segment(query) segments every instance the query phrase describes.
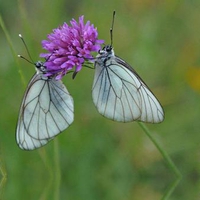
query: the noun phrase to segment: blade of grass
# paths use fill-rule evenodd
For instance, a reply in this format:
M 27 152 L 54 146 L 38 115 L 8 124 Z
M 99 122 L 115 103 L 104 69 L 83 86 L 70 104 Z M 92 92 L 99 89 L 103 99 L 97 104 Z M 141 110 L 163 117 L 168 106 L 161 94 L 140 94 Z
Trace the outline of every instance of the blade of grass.
M 41 200 L 44 199 L 48 199 L 48 195 L 51 194 L 51 189 L 53 186 L 53 169 L 50 161 L 46 152 L 46 149 L 44 148 L 40 148 L 38 151 L 39 155 L 41 158 L 49 174 L 49 180 L 45 181 L 47 182 L 46 187 L 45 186 L 42 190 L 42 193 L 40 197 Z
M 11 39 L 7 29 L 3 20 L 1 16 L 1 13 L 0 15 L 0 25 L 5 35 L 7 41 L 11 50 L 11 52 L 16 64 L 17 64 L 18 68 L 18 72 L 20 76 L 22 83 L 25 87 L 26 83 L 26 82 L 24 77 L 20 66 L 18 57 L 16 52 L 14 48 L 14 46 Z
M 23 0 L 18 0 L 18 6 L 20 15 L 22 22 L 23 28 L 25 29 L 26 35 L 30 38 L 34 37 L 33 36 L 32 34 L 33 34 L 31 30 L 31 24 L 28 20 L 28 16 L 27 11 L 25 4 L 25 1 Z
M 5 184 L 6 186 L 7 176 L 7 175 L 5 163 L 2 154 L 3 156 L 2 149 L 3 148 L 0 148 L 0 199 L 3 199 Z M 2 145 L 0 146 L 1 147 L 2 147 Z
M 182 177 L 181 173 L 180 172 L 172 160 L 169 156 L 167 152 L 162 148 L 156 140 L 151 134 L 151 133 L 148 129 L 143 123 L 139 122 L 138 123 L 139 125 L 151 141 L 156 147 L 164 159 L 170 169 L 176 176 L 176 178 L 170 186 L 167 191 L 162 198 L 162 200 L 167 200 L 170 196 L 180 181 Z
M 59 153 L 59 147 L 58 138 L 55 138 L 54 141 L 54 158 L 55 172 L 54 176 L 55 180 L 55 189 L 54 198 L 55 200 L 59 200 L 60 199 L 59 196 L 60 193 L 59 193 L 61 178 L 60 160 Z

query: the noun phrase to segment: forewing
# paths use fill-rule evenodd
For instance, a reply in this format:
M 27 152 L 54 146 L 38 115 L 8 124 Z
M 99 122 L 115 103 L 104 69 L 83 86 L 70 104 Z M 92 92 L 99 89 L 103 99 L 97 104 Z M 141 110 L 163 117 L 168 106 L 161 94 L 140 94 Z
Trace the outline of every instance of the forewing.
M 159 102 L 153 94 L 135 71 L 126 63 L 121 59 L 117 57 L 114 57 L 105 62 L 105 66 L 100 65 L 96 61 L 95 70 L 95 74 L 92 92 L 93 100 L 99 112 L 103 115 L 115 121 L 128 122 L 136 120 L 153 123 L 158 123 L 164 120 L 164 115 L 163 110 Z
M 58 134 L 69 126 L 73 121 L 74 117 L 73 110 L 74 112 L 73 100 L 66 88 L 61 81 L 56 81 L 54 78 L 50 79 L 45 79 L 42 74 L 36 74 L 32 79 L 29 84 L 26 92 L 21 106 L 16 135 L 17 142 L 22 149 L 27 149 L 29 150 L 37 148 L 44 145 Z

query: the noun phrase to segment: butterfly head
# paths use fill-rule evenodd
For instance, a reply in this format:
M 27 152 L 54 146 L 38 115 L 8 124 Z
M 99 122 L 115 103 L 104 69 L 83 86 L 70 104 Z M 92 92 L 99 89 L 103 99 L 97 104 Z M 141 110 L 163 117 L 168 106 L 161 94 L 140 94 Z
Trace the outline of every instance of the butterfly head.
M 106 45 L 100 50 L 98 51 L 100 52 L 98 52 L 101 57 L 101 55 L 104 56 L 102 55 L 107 55 L 112 53 L 113 49 L 112 45 Z
M 114 57 L 114 51 L 112 45 L 108 45 L 104 46 L 101 50 L 100 49 L 98 53 L 96 62 L 100 64 L 104 63 L 103 64 L 112 57 Z
M 43 62 L 39 61 L 38 60 L 35 64 L 35 66 L 37 70 L 38 71 L 44 74 L 46 71 L 46 67 L 45 67 Z

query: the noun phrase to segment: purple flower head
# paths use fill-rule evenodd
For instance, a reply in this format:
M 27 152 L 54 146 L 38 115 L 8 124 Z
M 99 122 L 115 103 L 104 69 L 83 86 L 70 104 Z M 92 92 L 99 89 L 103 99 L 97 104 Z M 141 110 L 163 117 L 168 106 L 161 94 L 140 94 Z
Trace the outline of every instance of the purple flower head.
M 88 60 L 93 60 L 92 52 L 98 52 L 99 49 L 101 49 L 101 44 L 105 41 L 101 40 L 98 40 L 98 33 L 96 28 L 88 21 L 84 25 L 84 16 L 80 16 L 78 22 L 73 19 L 70 22 L 71 26 L 65 23 L 61 26 L 56 29 L 54 29 L 52 33 L 48 35 L 48 40 L 43 40 L 42 43 L 43 48 L 49 52 L 40 54 L 40 56 L 46 59 L 45 65 L 47 69 L 46 76 L 56 75 L 56 79 L 60 79 L 70 70 L 75 66 L 75 72 L 80 71 L 84 62 Z

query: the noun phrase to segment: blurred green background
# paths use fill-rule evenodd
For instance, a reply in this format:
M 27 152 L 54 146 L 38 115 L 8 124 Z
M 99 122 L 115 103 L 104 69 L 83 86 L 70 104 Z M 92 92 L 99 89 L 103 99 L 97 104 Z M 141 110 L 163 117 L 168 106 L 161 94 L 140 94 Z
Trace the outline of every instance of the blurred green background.
M 72 18 L 78 19 L 79 16 L 84 15 L 86 20 L 90 20 L 98 29 L 100 39 L 104 39 L 106 43 L 110 43 L 110 36 L 109 31 L 111 24 L 113 10 L 116 10 L 116 17 L 114 27 L 114 46 L 116 54 L 131 64 L 145 81 L 163 105 L 166 114 L 164 123 L 158 124 L 146 124 L 152 135 L 171 158 L 182 174 L 182 179 L 168 199 L 176 200 L 200 199 L 200 84 L 200 0 L 183 1 L 171 0 L 166 1 L 156 0 L 103 0 L 99 1 L 91 0 L 82 1 L 72 0 L 46 1 L 33 0 L 12 0 L 6 1 L 0 0 L 0 12 L 14 47 L 15 53 L 28 57 L 25 48 L 18 36 L 19 32 L 23 35 L 33 58 L 37 61 L 42 50 L 41 42 L 52 30 L 65 22 L 69 23 Z M 136 122 L 126 124 L 114 122 L 103 117 L 98 113 L 92 101 L 91 92 L 94 71 L 89 69 L 83 69 L 73 81 L 69 75 L 63 80 L 74 99 L 75 105 L 75 120 L 73 124 L 53 141 L 41 149 L 29 152 L 20 150 L 15 141 L 15 130 L 19 109 L 27 83 L 35 72 L 34 67 L 25 61 L 13 56 L 3 31 L 0 27 L 0 99 L 1 103 L 0 120 L 0 200 L 25 199 L 36 200 L 40 199 L 107 200 L 158 200 L 164 198 L 176 177 L 154 145 Z M 21 80 L 20 71 L 25 79 L 25 83 Z

